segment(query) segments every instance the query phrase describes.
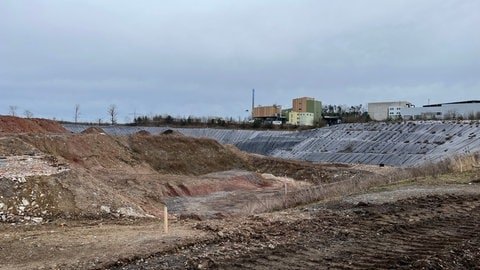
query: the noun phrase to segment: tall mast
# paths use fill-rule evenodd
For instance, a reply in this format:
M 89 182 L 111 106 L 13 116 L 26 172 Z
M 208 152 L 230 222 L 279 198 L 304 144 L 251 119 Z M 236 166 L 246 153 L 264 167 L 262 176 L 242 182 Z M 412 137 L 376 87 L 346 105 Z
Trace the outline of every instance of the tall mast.
M 254 115 L 255 99 L 255 89 L 252 89 L 252 111 L 251 109 L 252 118 L 253 120 Z

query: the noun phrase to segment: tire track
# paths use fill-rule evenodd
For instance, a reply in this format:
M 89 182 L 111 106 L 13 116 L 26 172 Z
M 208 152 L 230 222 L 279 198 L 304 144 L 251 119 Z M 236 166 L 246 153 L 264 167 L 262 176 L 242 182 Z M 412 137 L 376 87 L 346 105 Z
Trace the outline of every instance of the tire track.
M 410 269 L 474 269 L 480 265 L 480 201 L 477 195 L 443 195 L 409 199 L 381 205 L 335 205 L 325 209 L 309 209 L 312 218 L 288 222 L 247 221 L 238 225 L 240 231 L 249 230 L 249 236 L 238 234 L 169 254 L 159 254 L 148 259 L 148 263 L 143 264 L 135 263 L 119 266 L 112 269 L 157 269 L 165 267 L 168 261 L 168 269 L 200 268 L 223 269 Z

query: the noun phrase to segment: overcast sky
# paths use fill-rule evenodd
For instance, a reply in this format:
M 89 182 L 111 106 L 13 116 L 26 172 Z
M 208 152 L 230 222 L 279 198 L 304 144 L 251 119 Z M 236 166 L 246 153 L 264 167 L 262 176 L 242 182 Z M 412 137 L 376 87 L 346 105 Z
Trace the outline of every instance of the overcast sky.
M 121 121 L 136 114 L 170 114 L 176 116 L 222 116 L 245 117 L 251 103 L 251 89 L 255 87 L 257 104 L 270 105 L 274 103 L 289 106 L 293 97 L 313 96 L 326 104 L 365 104 L 372 101 L 408 100 L 418 105 L 480 98 L 480 0 L 311 0 L 236 0 L 204 0 L 200 1 L 158 0 L 0 0 L 0 114 L 7 114 L 9 105 L 18 106 L 18 114 L 28 109 L 36 116 L 72 120 L 75 103 L 81 106 L 81 120 L 107 119 L 107 107 L 111 104 L 118 105 Z

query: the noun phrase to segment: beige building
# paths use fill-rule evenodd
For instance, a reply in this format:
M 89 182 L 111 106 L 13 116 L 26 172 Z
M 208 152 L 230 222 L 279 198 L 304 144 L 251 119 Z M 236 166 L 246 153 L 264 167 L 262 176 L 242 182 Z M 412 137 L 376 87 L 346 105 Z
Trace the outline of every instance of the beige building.
M 281 116 L 282 111 L 281 106 L 277 105 L 274 105 L 270 106 L 259 106 L 254 108 L 253 113 L 253 118 L 276 118 Z
M 368 112 L 372 120 L 379 121 L 384 121 L 388 119 L 393 119 L 401 117 L 401 113 L 402 109 L 415 107 L 413 104 L 407 101 L 396 101 L 394 102 L 376 102 L 368 104 Z
M 307 112 L 307 102 L 310 100 L 314 100 L 313 98 L 307 97 L 303 97 L 299 98 L 293 99 L 292 103 L 293 103 L 292 111 L 299 112 Z

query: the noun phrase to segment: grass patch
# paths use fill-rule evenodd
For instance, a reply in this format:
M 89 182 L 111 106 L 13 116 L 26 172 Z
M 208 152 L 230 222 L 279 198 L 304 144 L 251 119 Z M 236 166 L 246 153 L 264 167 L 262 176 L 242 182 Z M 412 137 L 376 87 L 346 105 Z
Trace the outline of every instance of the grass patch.
M 276 211 L 308 204 L 330 199 L 368 192 L 377 192 L 386 191 L 405 186 L 415 185 L 466 184 L 478 181 L 480 174 L 479 170 L 475 166 L 479 161 L 479 155 L 477 155 L 459 157 L 435 163 L 429 163 L 419 167 L 397 170 L 387 176 L 379 175 L 373 175 L 361 180 L 355 179 L 326 184 L 321 184 L 304 189 L 293 191 L 287 194 L 278 193 L 269 197 L 258 199 L 249 203 L 244 209 L 245 213 L 252 214 L 266 212 Z

